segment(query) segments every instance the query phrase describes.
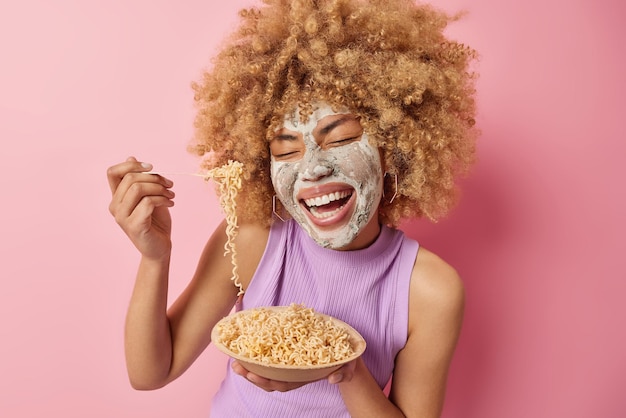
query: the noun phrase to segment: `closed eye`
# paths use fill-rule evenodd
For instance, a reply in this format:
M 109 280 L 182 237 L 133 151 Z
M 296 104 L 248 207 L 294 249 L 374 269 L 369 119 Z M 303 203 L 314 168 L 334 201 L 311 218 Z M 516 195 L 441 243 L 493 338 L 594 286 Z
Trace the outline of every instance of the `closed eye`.
M 300 159 L 304 146 L 301 136 L 290 132 L 285 132 L 283 131 L 278 133 L 270 143 L 270 149 L 273 159 L 280 161 L 294 161 Z
M 279 159 L 283 159 L 288 158 L 291 156 L 295 156 L 300 151 L 290 151 L 292 152 L 288 152 L 274 155 L 274 158 Z
M 357 136 L 330 141 L 330 142 L 327 143 L 327 146 L 342 146 L 357 141 L 361 138 L 361 133 Z

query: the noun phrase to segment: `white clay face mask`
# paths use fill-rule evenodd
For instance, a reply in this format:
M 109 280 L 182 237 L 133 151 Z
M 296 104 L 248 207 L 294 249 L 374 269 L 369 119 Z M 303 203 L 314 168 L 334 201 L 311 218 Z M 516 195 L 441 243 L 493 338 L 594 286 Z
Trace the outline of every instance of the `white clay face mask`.
M 286 116 L 284 124 L 271 144 L 271 173 L 273 185 L 278 198 L 289 213 L 318 244 L 326 248 L 341 249 L 349 245 L 373 219 L 381 199 L 383 178 L 379 151 L 371 145 L 358 120 L 348 112 L 336 113 L 327 105 L 318 105 L 306 123 L 300 122 L 297 108 L 294 113 Z

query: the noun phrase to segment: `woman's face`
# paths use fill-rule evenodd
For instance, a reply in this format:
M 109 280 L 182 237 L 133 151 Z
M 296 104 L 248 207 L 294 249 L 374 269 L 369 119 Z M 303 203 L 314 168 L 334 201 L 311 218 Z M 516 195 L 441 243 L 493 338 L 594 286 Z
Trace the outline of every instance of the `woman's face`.
M 348 112 L 336 113 L 327 105 L 320 104 L 304 125 L 299 120 L 298 111 L 286 116 L 283 127 L 277 131 L 270 144 L 272 182 L 277 195 L 283 205 L 290 214 L 318 244 L 326 248 L 346 250 L 364 248 L 374 241 L 379 234 L 378 209 L 382 193 L 383 176 L 379 151 L 370 144 L 358 118 Z

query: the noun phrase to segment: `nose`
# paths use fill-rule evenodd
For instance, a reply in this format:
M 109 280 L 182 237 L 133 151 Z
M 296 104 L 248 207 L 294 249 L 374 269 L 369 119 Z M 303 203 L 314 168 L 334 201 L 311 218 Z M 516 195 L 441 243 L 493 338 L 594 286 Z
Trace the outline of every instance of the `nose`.
M 329 162 L 323 155 L 323 151 L 318 149 L 319 150 L 309 150 L 308 154 L 305 158 L 304 164 L 305 164 L 302 174 L 302 180 L 307 181 L 315 181 L 328 176 L 332 174 L 333 168 Z

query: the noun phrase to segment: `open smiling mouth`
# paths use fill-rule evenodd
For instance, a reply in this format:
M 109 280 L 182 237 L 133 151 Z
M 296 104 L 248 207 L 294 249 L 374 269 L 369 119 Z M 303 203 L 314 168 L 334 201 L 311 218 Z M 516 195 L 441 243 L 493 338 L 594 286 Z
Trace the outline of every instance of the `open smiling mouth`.
M 355 190 L 343 190 L 307 199 L 301 201 L 313 217 L 319 220 L 327 219 L 341 212 L 352 196 L 354 191 Z

